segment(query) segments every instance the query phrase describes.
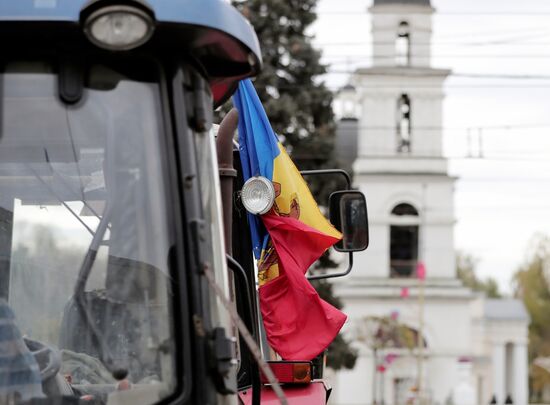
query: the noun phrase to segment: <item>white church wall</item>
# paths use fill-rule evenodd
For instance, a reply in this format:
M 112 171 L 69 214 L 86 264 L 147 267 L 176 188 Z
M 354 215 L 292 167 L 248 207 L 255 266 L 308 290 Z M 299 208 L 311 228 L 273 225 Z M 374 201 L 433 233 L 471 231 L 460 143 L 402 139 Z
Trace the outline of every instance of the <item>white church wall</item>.
M 490 377 L 488 382 L 491 395 L 496 393 L 499 404 L 503 403 L 506 395 L 511 394 L 515 405 L 525 405 L 528 399 L 527 382 L 527 360 L 528 324 L 528 320 L 491 319 L 486 321 L 486 345 L 487 355 L 491 357 Z
M 429 342 L 431 351 L 437 356 L 444 354 L 458 356 L 464 356 L 470 353 L 471 342 L 472 338 L 472 332 L 468 301 L 464 300 L 443 298 L 437 299 L 432 298 L 426 301 L 425 308 L 425 319 L 426 325 L 433 329 L 432 334 L 432 342 Z
M 441 156 L 443 151 L 442 144 L 441 128 L 439 123 L 442 123 L 442 116 L 443 96 L 438 92 L 434 94 L 417 94 L 413 93 L 411 96 L 411 120 L 414 124 L 411 135 L 412 155 L 417 156 Z
M 387 156 L 393 154 L 396 149 L 395 122 L 391 117 L 395 117 L 396 111 L 396 97 L 392 94 L 377 94 L 374 90 L 371 95 L 362 98 L 362 108 L 363 114 L 359 119 L 359 135 L 358 142 L 359 156 L 365 156 L 369 155 L 378 156 Z M 379 117 L 387 117 L 382 123 Z M 391 120 L 391 124 L 388 124 L 388 116 Z
M 446 173 L 448 165 L 446 160 L 442 158 L 423 158 L 419 157 L 412 159 L 409 157 L 394 156 L 390 157 L 380 157 L 370 156 L 367 158 L 363 158 L 356 160 L 353 166 L 357 179 L 357 183 L 361 183 L 362 173 L 375 173 L 402 174 L 405 166 L 411 173 L 438 174 Z
M 336 374 L 334 388 L 329 404 L 334 405 L 363 405 L 372 404 L 372 385 L 373 373 L 372 358 L 371 353 L 361 352 L 357 358 L 356 365 L 354 370 L 341 370 Z
M 402 94 L 407 94 L 411 103 L 411 115 L 412 129 L 411 133 L 412 151 L 411 156 L 440 156 L 442 152 L 442 141 L 441 130 L 443 109 L 442 104 L 443 95 L 442 84 L 449 72 L 445 70 L 437 71 L 437 74 L 430 74 L 423 70 L 412 76 L 404 76 L 400 70 L 380 73 L 370 70 L 364 70 L 357 73 L 353 81 L 358 87 L 359 91 L 366 88 L 368 92 L 360 94 L 362 114 L 359 118 L 359 156 L 396 156 L 397 146 L 397 103 Z M 427 88 L 420 92 L 419 88 Z
M 354 254 L 354 267 L 351 274 L 347 276 L 354 279 L 359 278 L 384 278 L 388 277 L 390 265 L 389 264 L 389 253 L 386 252 L 389 245 L 389 227 L 385 224 L 369 223 L 369 246 L 368 250 L 374 252 L 379 252 L 379 254 L 371 255 L 362 253 Z
M 430 402 L 434 405 L 443 405 L 447 403 L 448 398 L 452 397 L 453 389 L 459 384 L 459 377 L 457 367 L 458 357 L 454 356 L 434 356 L 429 359 L 426 372 L 426 388 L 428 396 L 431 400 Z
M 484 358 L 490 351 L 490 343 L 487 339 L 487 326 L 484 317 L 483 309 L 484 305 L 484 294 L 478 293 L 470 305 L 470 311 L 472 319 L 472 331 L 471 354 L 477 358 Z
M 428 223 L 424 228 L 424 260 L 426 268 L 426 276 L 433 278 L 455 278 L 456 271 L 455 266 L 455 261 L 453 249 L 454 244 L 453 235 L 448 232 L 449 224 L 432 224 Z
M 424 240 L 424 248 L 421 253 L 424 257 L 428 277 L 439 278 L 455 278 L 455 268 L 454 243 L 452 229 L 454 222 L 452 195 L 453 191 L 452 179 L 445 177 L 440 181 L 435 181 L 427 176 L 424 181 L 422 177 L 379 175 L 381 176 L 360 176 L 358 180 L 361 190 L 366 194 L 370 221 L 370 245 L 367 251 L 355 256 L 356 270 L 349 277 L 388 277 L 390 270 L 389 256 L 390 252 L 390 239 L 389 235 L 391 210 L 399 203 L 410 203 L 419 211 L 421 225 L 420 230 L 421 236 Z M 425 222 L 422 224 L 422 216 L 425 212 Z M 426 203 L 426 211 L 422 208 Z
M 428 346 L 425 350 L 426 359 L 424 363 L 425 387 L 426 391 L 435 402 L 443 404 L 458 381 L 457 367 L 458 359 L 469 354 L 472 331 L 471 327 L 468 300 L 449 300 L 444 298 L 432 299 L 426 300 L 424 311 L 424 335 Z M 418 330 L 419 311 L 418 300 L 414 298 L 403 299 L 397 296 L 390 298 L 368 296 L 354 299 L 347 298 L 344 310 L 348 315 L 349 319 L 344 329 L 347 337 L 351 339 L 357 336 L 358 324 L 367 316 L 388 316 L 393 312 L 397 313 L 399 322 Z M 333 404 L 367 404 L 370 397 L 373 365 L 370 352 L 365 343 L 355 341 L 361 349 L 361 359 L 354 370 L 339 372 L 337 386 L 346 388 L 337 391 Z M 385 404 L 391 404 L 395 395 L 394 378 L 415 380 L 417 368 L 400 366 L 396 363 L 388 367 L 385 377 Z M 387 349 L 388 352 L 399 352 L 403 357 L 400 362 L 412 359 L 416 366 L 416 349 L 411 352 L 405 349 Z M 358 384 L 362 380 L 367 387 Z

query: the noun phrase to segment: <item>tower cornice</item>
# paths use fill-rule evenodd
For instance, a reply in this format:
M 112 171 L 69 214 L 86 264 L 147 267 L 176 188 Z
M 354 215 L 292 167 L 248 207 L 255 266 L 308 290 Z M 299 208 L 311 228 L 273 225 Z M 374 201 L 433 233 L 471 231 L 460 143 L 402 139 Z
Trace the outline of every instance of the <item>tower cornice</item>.
M 427 3 L 425 2 L 418 2 L 400 1 L 376 2 L 367 9 L 372 14 L 431 14 L 435 13 L 436 9 L 429 4 L 419 4 L 422 3 Z
M 421 77 L 431 77 L 435 76 L 440 77 L 447 77 L 452 73 L 452 69 L 444 69 L 427 67 L 405 66 L 373 66 L 375 67 L 360 68 L 355 71 L 355 75 L 384 76 L 397 76 L 401 77 L 405 76 L 410 77 L 410 76 Z

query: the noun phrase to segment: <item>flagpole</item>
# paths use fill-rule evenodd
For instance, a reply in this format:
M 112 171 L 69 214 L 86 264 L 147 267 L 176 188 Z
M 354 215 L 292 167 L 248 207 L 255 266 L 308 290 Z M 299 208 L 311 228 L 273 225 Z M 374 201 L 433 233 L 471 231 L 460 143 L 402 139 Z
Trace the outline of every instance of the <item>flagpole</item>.
M 417 363 L 417 393 L 419 400 L 420 405 L 423 403 L 422 386 L 422 380 L 423 358 L 423 347 L 424 311 L 424 280 L 418 277 L 419 299 L 419 324 L 417 340 L 417 350 L 418 354 Z
M 417 360 L 417 388 L 418 404 L 424 404 L 423 391 L 423 383 L 422 379 L 423 369 L 423 363 L 424 341 L 423 335 L 424 325 L 424 313 L 425 297 L 424 282 L 426 274 L 425 273 L 425 265 L 424 261 L 425 257 L 425 236 L 424 238 L 426 221 L 425 222 L 426 210 L 426 184 L 422 183 L 422 202 L 420 224 L 419 257 L 417 268 L 419 311 L 419 320 L 417 342 L 417 351 L 418 355 Z M 419 274 L 420 266 L 422 266 L 422 274 Z

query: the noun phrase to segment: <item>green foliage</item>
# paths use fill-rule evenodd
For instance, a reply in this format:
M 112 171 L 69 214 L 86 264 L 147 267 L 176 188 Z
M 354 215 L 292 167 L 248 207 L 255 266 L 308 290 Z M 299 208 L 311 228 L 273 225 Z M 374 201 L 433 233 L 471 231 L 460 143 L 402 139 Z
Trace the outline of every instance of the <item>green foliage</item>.
M 477 264 L 478 260 L 471 255 L 459 252 L 457 255 L 457 277 L 462 281 L 465 286 L 470 288 L 474 291 L 483 292 L 489 298 L 501 298 L 502 296 L 499 290 L 498 284 L 494 278 L 490 277 L 483 279 L 478 278 L 475 272 L 475 268 Z
M 333 98 L 332 93 L 317 76 L 326 73 L 326 67 L 320 63 L 321 53 L 312 46 L 311 37 L 306 34 L 306 29 L 316 20 L 315 7 L 318 0 L 291 0 L 287 1 L 273 0 L 234 0 L 233 4 L 250 20 L 258 36 L 263 55 L 263 67 L 261 73 L 254 80 L 254 84 L 274 130 L 281 140 L 298 168 L 303 170 L 335 167 L 333 157 L 335 126 L 331 105 Z M 321 178 L 308 177 L 307 181 L 316 199 L 324 204 L 336 183 L 336 179 L 330 176 Z M 220 116 L 231 108 L 231 101 L 223 108 Z
M 398 321 L 397 317 L 385 316 L 380 317 L 376 316 L 370 316 L 364 318 L 362 323 L 359 326 L 359 335 L 361 340 L 372 350 L 378 350 L 394 348 L 404 348 L 411 350 L 418 346 L 418 332 L 403 324 Z
M 329 347 L 327 357 L 327 366 L 335 370 L 339 370 L 343 368 L 348 369 L 353 369 L 356 363 L 357 357 L 357 350 L 349 347 L 349 344 L 340 333 L 331 344 Z
M 339 334 L 329 347 L 327 355 L 327 366 L 335 370 L 338 370 L 342 368 L 351 369 L 354 367 L 357 359 L 357 350 L 351 348 L 348 341 L 340 334 Z M 341 309 L 343 305 L 340 299 L 333 294 L 332 288 L 332 284 L 325 280 L 320 280 L 312 282 L 312 283 L 322 299 L 323 299 L 335 307 Z
M 306 33 L 306 29 L 316 20 L 315 8 L 317 0 L 250 0 L 233 2 L 251 22 L 259 38 L 264 63 L 262 71 L 254 83 L 275 132 L 280 136 L 295 162 L 300 169 L 317 168 L 326 165 L 332 154 L 335 125 L 331 108 L 332 94 L 316 77 L 326 72 L 326 66 L 320 64 L 321 53 L 313 48 L 310 37 Z
M 529 335 L 529 346 L 530 374 L 530 390 L 533 400 L 540 400 L 544 386 L 550 385 L 550 372 L 538 366 L 532 364 L 533 360 L 542 357 L 550 357 L 550 290 L 549 286 L 550 266 L 550 237 L 538 235 L 533 239 L 531 251 L 528 255 L 528 259 L 514 275 L 515 296 L 522 300 L 530 316 Z

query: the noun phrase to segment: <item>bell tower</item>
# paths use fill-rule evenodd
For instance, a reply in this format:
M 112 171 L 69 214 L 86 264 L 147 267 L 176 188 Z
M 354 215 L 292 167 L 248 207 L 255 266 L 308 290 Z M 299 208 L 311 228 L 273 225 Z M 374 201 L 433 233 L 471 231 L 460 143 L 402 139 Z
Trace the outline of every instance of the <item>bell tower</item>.
M 431 20 L 434 10 L 431 6 L 429 0 L 413 0 L 407 1 L 385 0 L 375 0 L 369 11 L 372 18 L 373 60 L 374 66 L 399 66 L 430 67 L 432 25 Z
M 428 279 L 455 281 L 455 257 L 453 241 L 454 212 L 453 201 L 453 178 L 448 175 L 447 160 L 443 157 L 442 122 L 443 84 L 451 70 L 430 68 L 432 26 L 431 18 L 434 11 L 429 0 L 375 0 L 369 10 L 372 19 L 373 57 L 372 67 L 357 69 L 351 78 L 348 89 L 354 89 L 353 99 L 357 102 L 357 157 L 354 164 L 355 182 L 367 197 L 369 208 L 371 246 L 365 254 L 357 256 L 353 279 L 393 279 L 390 284 L 416 277 L 416 264 L 420 259 L 425 263 Z
M 359 352 L 355 369 L 338 371 L 332 400 L 335 404 L 358 405 L 368 403 L 409 403 L 414 395 L 414 403 L 446 403 L 458 387 L 468 383 L 471 394 L 479 387 L 479 403 L 488 403 L 493 394 L 502 405 L 508 392 L 515 392 L 514 403 L 525 404 L 527 399 L 526 347 L 527 317 L 513 315 L 512 307 L 523 308 L 521 302 L 510 300 L 487 300 L 463 286 L 456 274 L 453 232 L 455 221 L 453 197 L 455 179 L 449 175 L 447 159 L 443 156 L 443 85 L 451 70 L 432 68 L 430 63 L 433 9 L 429 0 L 375 0 L 369 10 L 372 22 L 373 58 L 371 66 L 357 69 L 336 99 L 335 111 L 340 117 L 337 140 L 341 147 L 340 159 L 353 160 L 354 182 L 367 197 L 370 231 L 370 245 L 366 251 L 354 255 L 354 269 L 348 276 L 334 281 L 335 292 L 342 300 L 349 319 L 344 330 Z M 391 318 L 416 336 L 414 347 L 405 349 L 395 337 L 396 330 L 385 328 Z M 511 363 L 516 373 L 517 390 L 506 371 Z

